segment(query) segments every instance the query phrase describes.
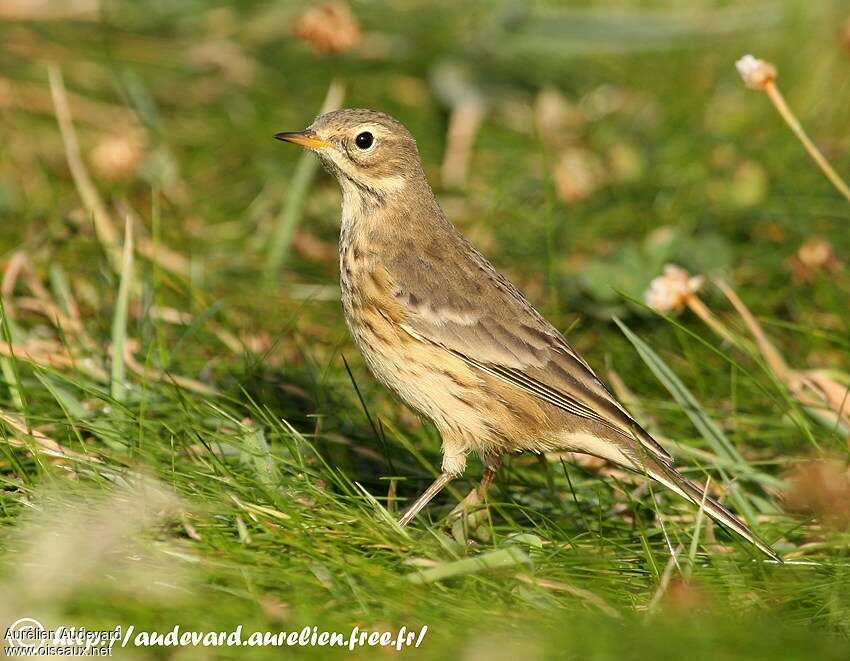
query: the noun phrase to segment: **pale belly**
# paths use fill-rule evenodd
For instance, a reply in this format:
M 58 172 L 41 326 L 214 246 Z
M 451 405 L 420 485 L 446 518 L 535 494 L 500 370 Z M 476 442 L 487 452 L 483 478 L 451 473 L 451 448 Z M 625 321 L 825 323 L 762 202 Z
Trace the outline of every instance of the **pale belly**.
M 440 432 L 444 442 L 444 451 L 450 464 L 454 457 L 473 451 L 483 454 L 491 454 L 502 445 L 498 431 L 492 424 L 492 417 L 482 378 L 461 360 L 438 347 L 427 345 L 413 338 L 388 318 L 388 313 L 373 305 L 355 303 L 350 291 L 344 287 L 342 300 L 347 324 L 352 336 L 372 374 L 382 383 L 401 398 L 404 403 L 433 422 Z

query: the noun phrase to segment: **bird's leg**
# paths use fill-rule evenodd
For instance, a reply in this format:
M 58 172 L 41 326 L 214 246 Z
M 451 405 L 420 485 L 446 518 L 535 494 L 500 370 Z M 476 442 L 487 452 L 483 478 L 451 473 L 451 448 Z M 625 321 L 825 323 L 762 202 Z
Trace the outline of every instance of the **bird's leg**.
M 481 481 L 478 486 L 470 491 L 467 495 L 450 513 L 449 517 L 453 517 L 466 512 L 471 508 L 484 502 L 488 491 L 492 483 L 496 473 L 501 464 L 501 458 L 498 456 L 489 456 L 485 458 L 485 467 Z
M 407 525 L 455 476 L 444 471 L 406 511 L 399 520 L 399 525 L 403 527 Z
M 501 458 L 497 456 L 489 459 L 484 471 L 479 488 L 482 498 L 485 497 L 495 477 L 497 471 L 501 465 Z
M 400 526 L 405 526 L 453 479 L 464 472 L 466 461 L 466 449 L 461 445 L 455 442 L 452 437 L 444 436 L 443 443 L 443 457 L 441 474 L 428 488 L 408 509 L 399 520 Z

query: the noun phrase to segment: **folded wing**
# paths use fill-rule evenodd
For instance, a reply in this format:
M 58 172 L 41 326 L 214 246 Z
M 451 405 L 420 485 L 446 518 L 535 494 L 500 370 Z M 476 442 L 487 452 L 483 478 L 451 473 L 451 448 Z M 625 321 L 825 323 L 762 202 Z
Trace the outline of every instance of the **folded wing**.
M 423 260 L 412 268 L 409 260 L 389 260 L 387 267 L 394 288 L 394 296 L 407 312 L 403 327 L 406 332 L 422 341 L 442 347 L 471 365 L 524 391 L 570 414 L 602 424 L 630 439 L 635 439 L 657 459 L 667 464 L 673 459 L 621 406 L 588 365 L 572 348 L 563 336 L 530 305 L 525 298 L 476 251 L 467 244 L 464 250 L 439 251 L 447 257 L 432 255 L 442 261 L 439 268 L 432 268 Z

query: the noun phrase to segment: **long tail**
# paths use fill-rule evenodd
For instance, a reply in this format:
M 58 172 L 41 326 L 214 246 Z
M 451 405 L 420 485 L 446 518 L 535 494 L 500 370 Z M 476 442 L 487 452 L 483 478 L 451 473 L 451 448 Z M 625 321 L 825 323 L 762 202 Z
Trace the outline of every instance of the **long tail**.
M 711 497 L 704 494 L 703 490 L 680 474 L 673 468 L 653 459 L 649 459 L 645 462 L 647 472 L 652 478 L 681 496 L 698 506 L 704 506 L 705 512 L 718 522 L 744 538 L 772 559 L 782 563 L 781 559 L 771 547 L 757 536 L 743 521 Z

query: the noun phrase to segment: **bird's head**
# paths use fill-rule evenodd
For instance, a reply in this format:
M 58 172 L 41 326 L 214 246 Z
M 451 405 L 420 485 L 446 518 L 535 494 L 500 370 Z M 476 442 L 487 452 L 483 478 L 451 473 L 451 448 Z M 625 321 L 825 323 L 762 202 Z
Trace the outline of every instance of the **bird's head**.
M 385 199 L 403 190 L 412 182 L 425 181 L 415 140 L 407 129 L 398 121 L 383 113 L 366 109 L 344 109 L 320 115 L 305 131 L 278 133 L 274 137 L 314 151 L 339 181 L 344 191 Z

